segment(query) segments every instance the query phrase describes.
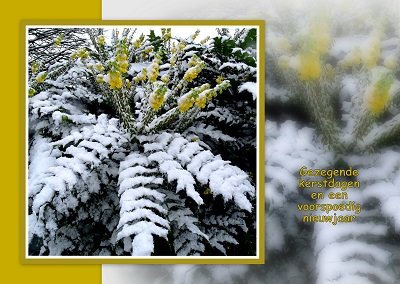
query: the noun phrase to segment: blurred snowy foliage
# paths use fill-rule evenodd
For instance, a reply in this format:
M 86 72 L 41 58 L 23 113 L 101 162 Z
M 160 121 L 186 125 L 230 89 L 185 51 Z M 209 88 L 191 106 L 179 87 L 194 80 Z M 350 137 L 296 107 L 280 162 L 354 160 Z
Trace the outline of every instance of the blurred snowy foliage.
M 260 1 L 245 2 L 239 1 L 202 1 L 185 8 L 184 13 L 178 9 L 167 13 L 162 9 L 154 11 L 153 16 L 165 18 L 190 17 L 192 11 L 196 11 L 196 17 L 213 19 L 218 18 L 263 18 L 267 19 L 266 48 L 266 162 L 266 264 L 245 266 L 160 266 L 148 268 L 148 272 L 158 270 L 158 275 L 141 280 L 136 283 L 296 283 L 389 284 L 398 283 L 400 276 L 399 196 L 400 158 L 400 94 L 399 90 L 400 70 L 400 3 L 391 0 L 381 1 L 317 1 Z M 362 212 L 356 223 L 347 224 L 302 224 L 295 204 L 307 201 L 309 197 L 297 189 L 298 169 L 303 165 L 312 168 L 328 168 L 348 166 L 359 169 L 361 186 L 360 190 L 349 190 L 349 199 L 362 203 Z M 119 267 L 106 266 L 107 275 L 119 275 Z M 133 265 L 130 270 L 120 274 L 133 275 L 144 268 Z M 110 18 L 116 15 L 111 9 L 103 15 Z M 130 11 L 126 17 L 144 17 Z
M 74 29 L 50 30 L 33 29 L 29 39 L 28 117 L 29 121 L 28 230 L 29 253 L 33 255 L 104 256 L 116 255 L 135 256 L 165 255 L 192 256 L 254 255 L 256 243 L 255 217 L 256 213 L 255 183 L 256 179 L 256 96 L 254 88 L 256 80 L 256 29 L 219 29 L 213 38 L 198 39 L 200 30 L 185 39 L 167 28 L 138 35 L 135 29 Z M 78 37 L 82 40 L 71 46 L 72 40 Z M 64 43 L 70 48 L 66 57 Z M 53 54 L 61 57 L 48 61 Z

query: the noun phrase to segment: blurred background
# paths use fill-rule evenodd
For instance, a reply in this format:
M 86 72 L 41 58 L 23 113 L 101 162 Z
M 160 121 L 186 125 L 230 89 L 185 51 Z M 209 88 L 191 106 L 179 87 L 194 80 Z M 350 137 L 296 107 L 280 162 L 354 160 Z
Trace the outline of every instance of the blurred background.
M 103 0 L 103 19 L 266 19 L 266 112 L 265 135 L 266 155 L 265 159 L 266 197 L 266 265 L 103 265 L 103 283 L 123 284 L 128 283 L 314 283 L 366 284 L 371 283 L 400 283 L 400 134 L 400 2 L 391 0 L 347 1 L 267 1 L 259 0 L 246 2 L 233 0 L 188 2 L 180 0 L 165 1 L 155 0 L 138 4 L 133 2 Z M 298 171 L 301 166 L 312 168 L 346 168 L 350 166 L 360 170 L 361 189 L 348 190 L 350 200 L 362 203 L 362 211 L 353 224 L 304 224 L 296 205 L 300 203 L 310 203 L 309 193 L 297 189 Z M 328 200 L 318 200 L 324 204 Z

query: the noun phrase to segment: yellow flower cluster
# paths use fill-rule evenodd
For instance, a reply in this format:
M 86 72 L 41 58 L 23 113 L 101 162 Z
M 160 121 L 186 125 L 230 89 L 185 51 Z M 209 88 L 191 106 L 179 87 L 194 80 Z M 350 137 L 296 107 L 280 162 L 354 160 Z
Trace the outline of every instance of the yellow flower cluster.
M 188 111 L 193 105 L 194 103 L 194 98 L 190 96 L 184 96 L 180 98 L 178 102 L 178 108 L 181 113 Z
M 34 61 L 31 66 L 31 70 L 32 74 L 35 74 L 39 71 L 40 65 L 37 61 Z
M 165 75 L 161 76 L 161 81 L 165 83 L 168 83 L 170 81 L 170 77 L 169 74 L 163 74 Z
M 381 52 L 381 46 L 379 37 L 375 36 L 377 37 L 373 37 L 369 44 L 368 48 L 365 49 L 363 55 L 363 61 L 366 67 L 370 69 L 376 66 L 379 60 Z
M 105 70 L 104 66 L 100 63 L 96 63 L 95 65 L 95 69 L 99 72 L 103 72 Z
M 170 60 L 170 64 L 173 66 L 175 66 L 177 61 L 177 57 L 176 56 L 172 56 Z
M 160 60 L 159 58 L 155 58 L 152 62 L 147 71 L 147 76 L 149 81 L 151 82 L 155 82 L 159 74 L 159 66 Z
M 127 59 L 127 54 L 122 52 L 121 52 L 117 54 L 116 58 L 116 62 L 118 69 L 118 71 L 122 73 L 126 73 L 128 71 L 128 67 L 129 65 Z
M 365 96 L 366 102 L 366 106 L 368 110 L 371 114 L 375 116 L 379 116 L 385 110 L 389 103 L 391 98 L 390 93 L 390 89 L 393 83 L 393 77 L 387 75 L 383 75 L 376 83 L 368 88 Z
M 156 85 L 156 89 L 150 94 L 149 101 L 149 105 L 150 105 L 152 109 L 156 110 L 160 109 L 162 105 L 164 102 L 164 96 L 168 89 L 167 88 L 164 84 L 160 82 L 160 83 Z
M 133 42 L 133 45 L 135 49 L 136 49 L 140 48 L 143 43 L 144 39 L 145 38 L 143 34 L 141 34 L 141 36 Z
M 121 89 L 123 84 L 121 73 L 116 71 L 108 73 L 108 82 L 111 90 L 117 89 Z
M 185 73 L 183 79 L 184 80 L 188 82 L 192 82 L 196 77 L 197 79 L 198 74 L 202 71 L 202 68 L 200 66 L 196 66 L 188 69 Z
M 326 21 L 320 22 L 322 21 L 319 21 L 310 26 L 310 33 L 312 36 L 311 41 L 312 39 L 312 49 L 317 53 L 321 55 L 327 53 L 330 47 L 331 43 L 331 38 L 328 24 Z
M 54 42 L 57 47 L 61 45 L 61 43 L 64 37 L 64 35 L 65 34 L 61 33 L 60 34 L 54 41 Z
M 348 68 L 354 67 L 361 66 L 363 61 L 362 54 L 360 48 L 356 48 L 346 55 L 340 63 L 343 67 Z
M 195 54 L 189 59 L 188 64 L 189 67 L 193 67 L 199 64 L 200 62 L 201 64 L 201 61 L 199 57 Z
M 138 83 L 138 82 L 145 81 L 147 78 L 147 69 L 145 68 L 143 68 L 141 72 L 137 74 L 138 75 L 134 77 L 134 81 Z
M 192 35 L 190 36 L 192 37 L 190 37 L 193 42 L 198 36 L 200 32 L 200 30 L 196 30 L 196 32 Z
M 230 86 L 230 82 L 229 80 L 225 80 L 219 84 L 215 87 L 214 86 L 215 96 L 217 92 L 221 94 L 224 90 L 228 89 L 231 85 Z
M 96 82 L 99 83 L 103 83 L 104 81 L 104 75 L 102 74 L 98 74 L 96 77 Z
M 213 89 L 207 89 L 199 94 L 195 102 L 195 104 L 198 108 L 202 109 L 206 107 L 207 102 L 217 95 L 217 92 Z
M 131 86 L 131 81 L 128 80 L 130 79 L 126 79 L 125 81 L 125 85 L 127 89 L 130 89 L 132 85 Z
M 152 46 L 148 46 L 144 49 L 144 53 L 147 54 L 151 53 L 154 49 L 154 47 Z
M 221 84 L 224 80 L 224 77 L 221 75 L 220 75 L 215 79 L 217 80 L 215 80 L 217 84 Z
M 100 46 L 104 46 L 105 44 L 105 37 L 104 35 L 100 35 L 99 37 L 98 35 L 97 42 Z
M 38 82 L 36 83 L 43 83 L 47 77 L 47 73 L 45 72 L 41 72 L 36 76 L 35 80 Z
M 181 113 L 188 111 L 193 106 L 195 102 L 199 100 L 199 94 L 206 90 L 210 88 L 210 84 L 204 84 L 199 87 L 194 88 L 190 91 L 182 96 L 182 97 L 178 99 L 178 108 Z M 203 102 L 199 101 L 197 104 L 201 106 Z
M 207 36 L 207 37 L 200 41 L 200 43 L 204 45 L 206 43 L 210 40 L 210 36 Z
M 79 48 L 77 51 L 71 54 L 71 59 L 73 60 L 79 58 L 85 59 L 89 57 L 89 52 L 84 48 Z
M 195 79 L 205 66 L 205 64 L 197 55 L 193 55 L 188 62 L 189 67 L 190 67 L 185 73 L 183 79 L 184 80 L 188 82 L 192 82 Z
M 298 71 L 299 79 L 303 81 L 316 80 L 320 78 L 321 74 L 321 64 L 320 59 L 318 54 L 307 52 L 300 54 L 299 61 L 299 66 Z
M 28 93 L 28 97 L 33 97 L 34 96 L 36 92 L 33 88 L 29 88 Z
M 167 40 L 171 39 L 172 35 L 171 32 L 171 28 L 163 28 L 161 29 L 162 33 L 162 38 L 164 42 L 169 41 Z

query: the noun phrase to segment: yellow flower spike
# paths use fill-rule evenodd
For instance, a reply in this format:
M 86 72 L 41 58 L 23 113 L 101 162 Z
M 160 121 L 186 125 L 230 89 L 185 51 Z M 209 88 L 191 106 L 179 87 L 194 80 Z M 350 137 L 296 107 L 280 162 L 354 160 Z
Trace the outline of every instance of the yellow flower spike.
M 200 30 L 196 30 L 196 32 L 191 36 L 191 40 L 194 41 L 198 36 L 200 32 Z
M 168 89 L 165 84 L 161 83 L 162 82 L 156 82 L 155 85 L 156 89 L 150 94 L 149 99 L 149 103 L 150 107 L 156 110 L 160 109 L 164 102 L 164 97 Z
M 195 101 L 195 105 L 199 108 L 201 109 L 205 108 L 207 102 L 207 98 L 204 94 L 204 96 L 199 96 L 199 98 Z
M 116 57 L 116 60 L 119 61 L 126 61 L 127 59 L 127 54 L 123 53 L 118 53 Z
M 204 45 L 206 43 L 210 40 L 210 36 L 207 36 L 207 37 L 200 41 L 200 43 Z
M 188 62 L 188 66 L 191 67 L 195 66 L 199 63 L 199 59 L 197 55 L 193 55 L 189 60 Z
M 32 63 L 31 70 L 32 74 L 35 74 L 39 71 L 40 65 L 37 61 L 35 61 Z
M 329 25 L 326 22 L 322 23 L 319 21 L 311 26 L 310 31 L 311 36 L 312 34 L 312 47 L 314 51 L 322 55 L 323 54 L 327 53 L 330 47 L 331 42 L 331 38 L 329 29 Z
M 76 57 L 80 58 L 85 59 L 89 57 L 89 52 L 84 48 L 79 48 L 77 52 L 76 53 Z
M 387 107 L 390 101 L 391 96 L 390 95 L 390 89 L 393 83 L 393 77 L 383 75 L 376 83 L 368 88 L 366 92 L 365 98 L 366 102 L 366 106 L 369 112 L 376 117 L 383 113 Z
M 170 64 L 173 66 L 175 66 L 177 61 L 177 57 L 175 56 L 173 56 L 170 60 Z
M 148 46 L 144 49 L 144 53 L 148 54 L 154 50 L 154 47 L 152 46 Z
M 135 78 L 134 77 L 135 82 L 138 82 L 143 81 L 147 79 L 147 69 L 145 68 L 143 68 L 141 72 L 137 74 Z
M 164 74 L 161 78 L 161 81 L 165 83 L 168 83 L 170 80 L 170 78 L 168 74 Z
M 186 46 L 186 43 L 183 42 L 179 42 L 178 47 L 178 51 L 182 51 Z
M 369 69 L 371 69 L 376 66 L 379 60 L 381 53 L 381 47 L 380 40 L 378 37 L 374 37 L 370 42 L 368 48 L 365 49 L 363 55 L 363 62 L 365 66 Z
M 41 72 L 36 76 L 35 80 L 38 82 L 36 83 L 43 83 L 47 77 L 47 73 L 45 72 Z
M 121 89 L 122 87 L 123 82 L 122 81 L 122 77 L 120 73 L 118 72 L 111 72 L 108 74 L 109 80 L 108 84 L 109 82 L 110 89 L 114 90 L 115 89 Z
M 96 77 L 96 82 L 99 83 L 103 83 L 104 82 L 104 78 L 103 74 L 98 74 Z
M 54 42 L 56 46 L 60 46 L 61 44 L 61 39 L 57 38 L 54 40 Z
M 132 85 L 131 86 L 131 82 L 127 79 L 126 78 L 125 83 L 126 87 L 129 89 L 130 89 Z
M 183 97 L 178 100 L 178 108 L 181 113 L 187 112 L 193 105 L 194 103 L 193 99 L 189 97 Z
M 217 84 L 221 84 L 224 80 L 224 77 L 221 75 L 220 75 L 215 79 L 217 80 L 215 80 Z
M 35 89 L 31 88 L 29 88 L 28 93 L 28 97 L 33 97 L 35 95 L 36 91 Z
M 298 71 L 299 75 L 299 79 L 303 81 L 316 80 L 320 78 L 321 72 L 321 63 L 318 55 L 317 55 L 310 53 L 304 53 L 300 55 L 300 62 Z
M 127 61 L 122 61 L 124 62 L 119 62 L 118 67 L 119 65 L 119 71 L 122 73 L 127 73 L 128 71 L 128 67 L 129 65 Z
M 97 39 L 97 41 L 100 46 L 104 46 L 105 44 L 105 36 L 104 35 L 100 35 Z
M 61 43 L 64 37 L 64 35 L 62 32 L 55 40 L 54 38 L 54 42 L 57 47 L 61 45 Z
M 103 72 L 105 70 L 104 66 L 100 63 L 96 63 L 95 65 L 95 69 L 99 72 Z

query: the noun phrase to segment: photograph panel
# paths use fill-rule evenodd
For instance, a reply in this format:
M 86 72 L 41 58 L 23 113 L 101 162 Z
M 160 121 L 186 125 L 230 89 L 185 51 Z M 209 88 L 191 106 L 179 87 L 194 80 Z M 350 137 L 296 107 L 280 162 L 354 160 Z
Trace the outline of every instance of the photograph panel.
M 168 263 L 172 260 L 177 263 L 224 263 L 227 259 L 231 263 L 253 262 L 262 260 L 259 239 L 263 234 L 260 230 L 260 188 L 259 161 L 264 148 L 257 146 L 261 140 L 259 129 L 263 117 L 258 98 L 261 86 L 259 45 L 260 24 L 227 24 L 209 25 L 202 23 L 194 25 L 41 25 L 26 26 L 26 122 L 27 126 L 26 229 L 26 259 L 45 259 L 109 261 L 118 260 Z

